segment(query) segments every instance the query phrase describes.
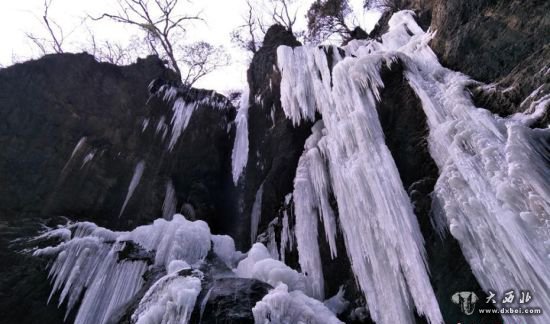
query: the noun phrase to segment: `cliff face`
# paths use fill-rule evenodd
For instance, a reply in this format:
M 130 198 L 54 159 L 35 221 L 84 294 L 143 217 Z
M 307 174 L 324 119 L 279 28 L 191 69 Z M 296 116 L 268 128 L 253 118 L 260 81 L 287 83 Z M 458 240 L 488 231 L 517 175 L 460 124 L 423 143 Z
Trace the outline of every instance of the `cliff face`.
M 240 247 L 246 250 L 250 245 L 251 212 L 258 192 L 261 186 L 263 190 L 261 197 L 261 218 L 259 224 L 258 233 L 263 232 L 271 220 L 277 215 L 286 195 L 292 192 L 295 170 L 306 139 L 310 132 L 310 125 L 304 125 L 295 128 L 282 112 L 280 97 L 280 75 L 276 67 L 276 50 L 279 45 L 296 46 L 302 45 L 292 35 L 279 25 L 275 25 L 268 30 L 262 47 L 254 57 L 248 70 L 248 80 L 250 88 L 248 124 L 249 140 L 248 162 L 239 185 L 241 194 L 239 199 L 242 213 L 242 220 L 239 226 L 240 233 L 236 240 Z
M 231 198 L 234 194 L 230 172 L 230 154 L 233 142 L 231 124 L 235 111 L 226 98 L 210 91 L 194 89 L 178 96 L 203 103 L 196 106 L 188 126 L 171 151 L 167 148 L 174 126 L 170 122 L 174 116 L 171 103 L 149 94 L 148 85 L 156 78 L 167 81 L 174 79 L 158 58 L 150 57 L 129 66 L 120 67 L 97 62 L 88 54 L 53 55 L 0 70 L 0 214 L 0 255 L 2 262 L 0 269 L 0 311 L 4 320 L 10 323 L 35 323 L 37 318 L 44 318 L 43 323 L 62 323 L 63 309 L 57 310 L 56 302 L 46 305 L 50 287 L 42 261 L 16 252 L 26 246 L 9 243 L 13 239 L 34 235 L 40 228 L 37 219 L 63 215 L 75 220 L 88 220 L 111 228 L 130 229 L 162 217 L 168 185 L 174 189 L 172 212 L 185 211 L 188 216 L 206 220 L 214 232 L 231 234 L 236 215 Z M 133 194 L 128 195 L 130 185 L 140 164 L 143 168 Z M 123 202 L 130 196 L 123 211 Z
M 550 57 L 550 18 L 547 14 L 550 10 L 549 1 L 485 0 L 450 1 L 440 0 L 404 0 L 399 2 L 401 8 L 409 8 L 415 11 L 421 24 L 436 32 L 431 45 L 442 63 L 451 69 L 463 72 L 476 80 L 495 85 L 489 88 L 472 86 L 472 91 L 477 104 L 503 116 L 527 109 L 531 100 L 522 105 L 523 100 L 540 87 L 539 93 L 550 91 L 550 74 L 548 68 Z M 545 125 L 550 120 L 547 114 L 539 125 Z
M 169 144 L 174 132 L 174 100 L 163 100 L 162 85 L 169 87 L 174 78 L 158 59 L 151 57 L 125 67 L 99 63 L 87 54 L 53 55 L 0 70 L 0 248 L 0 257 L 6 266 L 0 268 L 0 311 L 10 322 L 29 323 L 42 316 L 47 323 L 61 323 L 63 315 L 54 305 L 44 306 L 48 288 L 41 261 L 18 254 L 9 245 L 10 240 L 35 234 L 39 227 L 31 220 L 62 215 L 78 220 L 92 221 L 112 229 L 128 229 L 151 222 L 166 212 L 184 212 L 187 218 L 206 220 L 213 232 L 232 235 L 239 250 L 246 251 L 256 238 L 251 238 L 253 209 L 260 200 L 258 234 L 266 233 L 274 226 L 276 244 L 281 244 L 282 211 L 289 212 L 291 223 L 295 221 L 285 198 L 293 191 L 296 168 L 313 123 L 305 122 L 295 127 L 281 109 L 281 74 L 277 67 L 277 46 L 296 47 L 302 45 L 281 26 L 273 26 L 268 31 L 262 47 L 254 57 L 249 68 L 248 163 L 236 187 L 231 180 L 231 150 L 233 146 L 235 110 L 224 96 L 205 90 L 177 90 L 176 96 L 188 103 L 197 102 L 188 125 L 171 149 Z M 399 0 L 399 9 L 411 9 L 416 12 L 421 26 L 437 31 L 431 44 L 443 64 L 493 86 L 473 83 L 470 89 L 477 104 L 503 116 L 527 109 L 537 95 L 523 102 L 537 88 L 541 94 L 549 91 L 549 3 L 545 1 Z M 398 63 L 380 74 L 384 84 L 377 110 L 386 142 L 414 208 L 425 240 L 432 285 L 446 322 L 473 320 L 475 316 L 465 317 L 449 298 L 456 291 L 473 290 L 483 299 L 484 295 L 457 242 L 450 234 L 441 240 L 431 225 L 432 202 L 431 197 L 439 172 L 427 149 L 427 125 L 420 101 L 405 80 L 402 67 Z M 319 243 L 327 297 L 335 295 L 342 284 L 352 305 L 341 317 L 348 322 L 364 323 L 370 320 L 350 313 L 366 305 L 356 285 L 340 231 L 337 236 L 338 258 L 331 258 L 323 227 L 319 226 Z M 212 311 L 202 322 L 217 322 L 226 308 L 248 310 L 269 289 L 258 283 L 220 282 L 214 299 L 205 306 Z M 296 269 L 300 268 L 296 251 L 286 251 L 286 263 Z M 500 317 L 475 318 L 476 323 L 491 323 L 501 321 Z M 385 31 L 388 15 L 375 32 L 376 37 Z M 547 115 L 537 126 L 544 126 L 549 120 Z M 335 197 L 331 194 L 330 203 L 335 207 Z M 36 306 L 27 312 L 30 301 Z M 247 321 L 252 321 L 250 312 L 246 312 Z M 155 79 L 151 92 L 147 87 Z
M 152 220 L 161 215 L 168 182 L 175 188 L 178 211 L 185 205 L 192 208 L 197 218 L 211 220 L 218 215 L 231 213 L 231 208 L 220 197 L 229 196 L 229 154 L 232 143 L 229 125 L 235 111 L 224 97 L 207 91 L 195 91 L 192 95 L 209 99 L 196 109 L 185 132 L 178 140 L 172 150 L 166 149 L 173 130 L 171 105 L 154 96 L 149 100 L 148 84 L 155 78 L 170 79 L 171 75 L 158 59 L 151 57 L 130 66 L 120 67 L 96 62 L 91 56 L 84 54 L 48 55 L 39 60 L 13 66 L 0 71 L 0 85 L 2 89 L 0 117 L 2 130 L 0 159 L 1 181 L 0 205 L 2 217 L 66 215 L 120 228 L 129 228 Z M 143 168 L 133 194 L 128 195 L 130 185 L 139 164 Z M 123 210 L 123 203 L 128 196 L 128 202 Z M 209 106 L 209 101 L 221 107 Z

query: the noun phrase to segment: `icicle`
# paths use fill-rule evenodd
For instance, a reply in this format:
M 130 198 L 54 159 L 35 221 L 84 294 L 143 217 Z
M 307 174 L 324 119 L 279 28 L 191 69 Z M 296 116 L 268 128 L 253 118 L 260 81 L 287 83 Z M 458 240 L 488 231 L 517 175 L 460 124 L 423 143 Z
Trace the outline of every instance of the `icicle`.
M 65 173 L 69 165 L 76 153 L 80 151 L 82 147 L 86 144 L 87 138 L 88 137 L 82 137 L 77 143 L 71 154 L 70 158 L 68 160 L 65 164 L 61 172 L 62 175 L 65 175 Z
M 155 129 L 155 135 L 159 134 L 160 132 L 165 130 L 166 128 L 167 127 L 165 122 L 166 118 L 163 114 L 159 120 Z
M 94 149 L 93 151 L 87 154 L 84 158 L 81 165 L 81 169 L 89 162 L 94 158 L 96 152 Z
M 324 125 L 322 121 L 318 121 L 312 128 L 312 134 L 306 142 L 305 147 L 306 150 L 304 158 L 308 160 L 308 172 L 314 195 L 320 219 L 323 223 L 327 242 L 329 243 L 330 250 L 332 259 L 337 256 L 336 239 L 337 230 L 334 212 L 329 202 L 330 188 L 330 178 L 323 158 L 320 151 L 316 146 L 321 138 Z
M 163 218 L 169 221 L 176 212 L 177 204 L 177 199 L 175 189 L 171 180 L 168 180 L 166 184 L 166 188 L 165 197 L 163 204 L 162 211 L 163 209 Z
M 129 185 L 128 190 L 126 197 L 119 214 L 119 218 L 122 215 L 125 209 L 127 204 L 132 196 L 134 191 L 139 183 L 143 174 L 143 173 L 145 166 L 145 162 L 142 160 L 137 163 L 131 181 Z
M 142 300 L 134 317 L 142 323 L 155 323 L 156 316 L 177 319 L 179 323 L 187 321 L 201 287 L 200 279 L 203 275 L 194 271 L 191 276 L 184 277 L 177 274 L 182 270 L 198 266 L 206 257 L 211 247 L 211 240 L 216 240 L 211 236 L 208 226 L 202 221 L 190 222 L 180 215 L 175 215 L 171 222 L 159 218 L 153 224 L 139 227 L 130 232 L 114 232 L 87 222 L 73 224 L 41 234 L 37 239 L 57 237 L 67 240 L 54 247 L 48 247 L 34 251 L 36 255 L 56 257 L 50 268 L 49 277 L 53 284 L 52 292 L 50 298 L 59 291 L 59 306 L 66 301 L 68 314 L 84 294 L 75 319 L 76 324 L 103 324 L 115 321 L 120 312 L 144 285 L 143 276 L 148 267 L 148 263 L 154 256 L 154 266 L 166 269 L 168 274 L 153 285 Z M 215 244 L 215 253 L 238 259 L 241 255 L 234 251 L 234 244 L 231 239 L 223 238 L 220 244 Z
M 186 276 L 182 276 L 177 273 L 169 274 L 160 279 L 149 289 L 140 302 L 138 307 L 132 316 L 132 321 L 137 324 L 170 324 L 174 323 L 183 324 L 187 324 L 190 318 L 198 296 L 201 290 L 201 286 L 202 272 L 194 269 L 192 275 Z
M 273 259 L 278 260 L 280 259 L 277 247 L 276 236 L 275 231 L 275 227 L 278 223 L 279 218 L 275 218 L 270 222 L 268 226 L 267 235 L 267 247 L 269 252 Z
M 214 287 L 210 288 L 204 297 L 201 303 L 200 308 L 199 324 L 203 323 L 202 322 L 202 319 L 204 312 L 205 309 L 210 296 L 211 292 L 213 288 Z
M 251 216 L 251 244 L 253 244 L 256 240 L 259 223 L 261 218 L 263 189 L 263 183 L 262 183 L 259 188 L 255 196 L 255 200 L 252 207 Z
M 261 301 L 257 302 L 252 310 L 254 317 L 255 323 L 275 324 L 298 323 L 323 324 L 344 324 L 321 302 L 305 295 L 300 291 L 293 291 L 289 293 L 286 284 L 279 284 L 265 296 Z
M 285 256 L 287 248 L 291 251 L 293 250 L 294 244 L 294 234 L 291 228 L 290 227 L 288 213 L 285 209 L 283 213 L 283 219 L 282 221 L 283 225 L 281 234 L 280 255 L 281 260 L 284 264 L 285 260 Z
M 181 98 L 177 98 L 172 106 L 173 114 L 171 122 L 172 128 L 171 133 L 171 137 L 168 146 L 168 150 L 171 151 L 174 147 L 178 140 L 181 135 L 186 128 L 191 118 L 193 113 L 197 106 L 196 102 L 191 103 L 187 103 Z
M 142 132 L 144 132 L 147 128 L 149 124 L 150 121 L 149 118 L 145 118 L 142 123 Z
M 303 156 L 299 160 L 294 183 L 294 190 L 293 194 L 296 217 L 295 232 L 300 265 L 302 270 L 308 279 L 308 293 L 321 301 L 324 297 L 324 280 L 320 253 L 318 243 L 317 213 L 315 209 L 316 203 L 308 172 L 308 159 Z
M 249 90 L 248 87 L 241 93 L 241 99 L 240 106 L 235 119 L 236 127 L 236 131 L 234 144 L 232 152 L 232 172 L 234 185 L 236 185 L 247 163 L 248 157 L 249 142 L 248 137 L 248 121 L 249 99 Z
M 82 137 L 78 142 L 73 150 L 71 154 L 71 156 L 69 160 L 71 160 L 78 151 L 83 147 L 87 140 L 87 137 Z
M 507 118 L 501 118 L 475 106 L 464 88 L 471 82 L 465 75 L 448 70 L 441 66 L 428 46 L 407 47 L 408 60 L 406 74 L 412 87 L 421 100 L 423 108 L 427 116 L 430 133 L 428 139 L 430 152 L 441 173 L 434 191 L 434 203 L 438 205 L 438 218 L 447 224 L 450 232 L 460 243 L 463 252 L 481 286 L 486 290 L 503 293 L 512 287 L 537 293 L 537 299 L 532 301 L 529 307 L 550 308 L 550 275 L 547 270 L 550 266 L 550 191 L 548 162 L 550 132 L 546 129 L 531 129 L 527 126 L 537 118 L 545 108 L 547 98 L 542 97 L 524 114 L 516 114 Z M 529 317 L 532 323 L 550 323 L 550 314 L 545 313 L 539 316 Z M 521 316 L 503 315 L 506 320 L 519 323 L 524 320 Z

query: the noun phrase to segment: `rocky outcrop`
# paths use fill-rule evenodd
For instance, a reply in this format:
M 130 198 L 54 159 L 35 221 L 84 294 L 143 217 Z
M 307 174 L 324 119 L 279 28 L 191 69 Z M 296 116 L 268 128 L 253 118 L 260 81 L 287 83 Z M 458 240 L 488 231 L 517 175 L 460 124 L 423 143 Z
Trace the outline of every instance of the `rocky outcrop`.
M 189 103 L 198 102 L 188 126 L 170 151 L 167 147 L 173 127 L 170 123 L 173 116 L 172 102 L 149 94 L 148 87 L 152 80 L 160 78 L 154 85 L 175 85 L 173 75 L 158 58 L 149 57 L 132 65 L 121 67 L 98 62 L 88 54 L 47 55 L 39 60 L 19 64 L 0 70 L 0 184 L 0 255 L 3 265 L 0 269 L 0 303 L 2 319 L 10 323 L 35 323 L 38 317 L 45 323 L 63 323 L 64 309 L 57 309 L 54 295 L 51 305 L 46 304 L 50 289 L 43 261 L 18 253 L 23 248 L 9 243 L 14 238 L 32 236 L 41 228 L 36 219 L 64 215 L 76 220 L 92 221 L 113 229 L 130 229 L 161 217 L 168 183 L 172 184 L 177 202 L 175 211 L 183 211 L 188 217 L 206 220 L 214 233 L 230 233 L 236 214 L 231 197 L 235 194 L 230 171 L 230 156 L 233 140 L 231 125 L 235 111 L 226 98 L 211 91 L 192 89 L 177 89 L 177 97 Z M 122 213 L 122 208 L 138 165 L 143 166 L 142 174 Z M 127 251 L 126 258 L 148 258 L 135 249 Z
M 120 67 L 95 61 L 92 56 L 85 54 L 48 55 L 39 60 L 16 65 L 0 71 L 0 121 L 1 125 L 0 181 L 4 184 L 0 190 L 0 206 L 2 217 L 66 215 L 76 219 L 89 220 L 113 228 L 131 228 L 160 217 L 168 183 L 172 183 L 176 194 L 178 212 L 183 207 L 194 210 L 194 216 L 215 224 L 214 218 L 231 219 L 232 208 L 222 197 L 231 196 L 230 167 L 229 156 L 233 137 L 228 133 L 235 110 L 223 96 L 204 90 L 192 90 L 177 95 L 189 101 L 205 100 L 195 109 L 188 127 L 180 137 L 172 150 L 166 148 L 173 127 L 169 124 L 173 114 L 170 104 L 155 96 L 149 98 L 148 85 L 154 78 L 174 79 L 158 58 L 150 57 L 129 66 Z M 143 167 L 142 175 L 124 209 L 122 208 L 138 163 Z M 227 230 L 214 226 L 215 230 Z
M 460 71 L 479 81 L 492 84 L 491 86 L 473 85 L 471 89 L 476 104 L 502 116 L 506 116 L 518 111 L 528 110 L 531 102 L 542 94 L 550 92 L 550 49 L 548 43 L 550 36 L 550 20 L 547 13 L 550 9 L 550 3 L 546 1 L 488 0 L 449 1 L 445 0 L 402 0 L 397 2 L 396 8 L 414 10 L 422 27 L 428 27 L 436 33 L 430 45 L 444 65 L 454 70 Z M 385 15 L 376 30 L 382 30 L 390 16 Z M 545 126 L 550 120 L 547 113 L 538 126 Z M 539 90 L 533 97 L 524 102 L 535 90 Z
M 240 233 L 235 237 L 239 248 L 246 250 L 250 245 L 250 217 L 256 194 L 263 184 L 263 193 L 261 201 L 261 216 L 258 234 L 267 229 L 267 224 L 275 217 L 286 195 L 292 192 L 293 186 L 293 181 L 298 160 L 303 150 L 304 143 L 310 132 L 311 125 L 305 124 L 293 128 L 292 122 L 286 118 L 281 107 L 280 96 L 280 74 L 276 67 L 276 48 L 281 45 L 296 46 L 300 45 L 293 35 L 282 26 L 274 25 L 267 32 L 261 49 L 255 54 L 248 71 L 248 81 L 250 88 L 249 107 L 249 145 L 248 162 L 240 183 L 241 192 L 239 205 L 242 212 L 242 217 L 238 224 Z

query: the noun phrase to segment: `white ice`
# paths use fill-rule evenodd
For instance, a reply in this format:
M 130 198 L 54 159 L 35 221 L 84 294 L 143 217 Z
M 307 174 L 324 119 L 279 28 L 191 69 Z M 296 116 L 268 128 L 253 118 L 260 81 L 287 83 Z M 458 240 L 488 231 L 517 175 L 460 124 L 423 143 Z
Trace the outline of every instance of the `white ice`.
M 252 308 L 255 323 L 268 324 L 281 324 L 298 323 L 321 324 L 343 324 L 322 302 L 307 296 L 302 291 L 290 291 L 285 284 L 281 283 L 272 290 Z
M 144 171 L 145 167 L 145 162 L 142 160 L 137 163 L 133 175 L 128 188 L 126 197 L 119 213 L 119 218 L 123 214 L 126 207 L 134 192 L 140 181 Z
M 248 87 L 242 92 L 241 97 L 240 106 L 235 119 L 236 127 L 236 131 L 234 144 L 232 152 L 232 175 L 234 184 L 236 185 L 247 163 L 248 159 L 249 142 L 248 137 L 248 121 L 249 99 L 249 90 Z
M 172 216 L 176 213 L 177 203 L 177 199 L 175 189 L 172 181 L 168 180 L 166 184 L 166 187 L 165 196 L 162 208 L 163 213 L 162 214 L 164 219 L 169 220 L 173 217 Z
M 407 80 L 421 101 L 429 127 L 429 150 L 441 172 L 434 193 L 440 226 L 449 228 L 452 235 L 460 241 L 463 252 L 482 287 L 486 290 L 505 292 L 511 287 L 530 290 L 538 294 L 536 305 L 546 308 L 550 307 L 550 244 L 550 202 L 548 129 L 531 129 L 527 126 L 541 116 L 548 106 L 548 95 L 539 93 L 526 113 L 502 118 L 474 106 L 466 88 L 472 81 L 462 74 L 443 68 L 427 44 L 433 35 L 420 30 L 410 11 L 395 13 L 389 23 L 389 32 L 382 36 L 382 41 L 353 41 L 345 49 L 348 56 L 337 63 L 331 75 L 323 48 L 278 47 L 278 66 L 282 73 L 281 96 L 284 111 L 295 124 L 312 119 L 316 111 L 321 114 L 324 125 L 317 147 L 328 165 L 330 184 L 338 204 L 339 222 L 356 278 L 366 297 L 371 317 L 379 323 L 413 323 L 412 305 L 432 323 L 441 323 L 442 319 L 426 271 L 423 241 L 417 221 L 384 138 L 375 108 L 383 85 L 380 75 L 381 68 L 398 62 L 404 66 Z M 302 209 L 303 199 L 296 207 L 296 221 L 299 228 L 300 214 L 308 216 L 312 209 L 322 210 L 321 201 Z M 311 230 L 303 232 L 296 231 L 299 250 L 301 241 L 313 242 Z M 302 163 L 297 172 L 298 190 L 306 178 Z M 534 323 L 550 323 L 550 315 L 531 317 Z M 314 247 L 309 247 L 304 254 L 305 260 L 316 258 Z M 392 305 L 392 312 L 387 312 L 387 305 Z M 511 316 L 512 321 L 522 320 Z
M 119 253 L 131 242 L 145 251 L 153 252 L 154 258 L 152 266 L 161 266 L 170 273 L 165 279 L 175 282 L 164 289 L 160 289 L 160 284 L 151 288 L 148 299 L 143 298 L 141 304 L 150 305 L 139 312 L 139 318 L 154 318 L 154 309 L 165 308 L 168 318 L 177 318 L 183 321 L 189 309 L 194 303 L 194 291 L 200 290 L 200 279 L 183 277 L 176 278 L 175 272 L 188 267 L 197 267 L 203 261 L 211 247 L 213 238 L 207 225 L 203 221 L 190 222 L 181 215 L 175 215 L 171 222 L 160 218 L 150 225 L 141 226 L 130 232 L 114 232 L 87 222 L 72 224 L 41 234 L 40 239 L 57 237 L 63 240 L 59 245 L 36 250 L 34 254 L 55 257 L 50 269 L 49 276 L 54 286 L 50 297 L 60 291 L 59 304 L 67 302 L 67 315 L 77 303 L 83 291 L 84 295 L 74 323 L 96 324 L 109 323 L 143 286 L 143 275 L 149 267 L 145 261 L 119 260 Z M 228 237 L 223 239 L 222 248 L 218 247 L 214 250 L 220 255 L 225 256 L 240 257 L 234 250 L 234 242 Z M 183 288 L 193 290 L 184 292 Z
M 256 241 L 259 223 L 261 219 L 262 206 L 263 188 L 263 182 L 256 193 L 254 202 L 252 207 L 250 219 L 251 219 L 251 232 L 250 230 L 251 235 L 250 240 L 252 245 Z
M 197 270 L 193 270 L 193 275 L 181 276 L 177 273 L 171 273 L 161 278 L 149 289 L 141 300 L 136 310 L 132 316 L 132 321 L 137 324 L 187 324 L 190 318 L 198 296 L 201 290 L 201 285 L 202 273 Z

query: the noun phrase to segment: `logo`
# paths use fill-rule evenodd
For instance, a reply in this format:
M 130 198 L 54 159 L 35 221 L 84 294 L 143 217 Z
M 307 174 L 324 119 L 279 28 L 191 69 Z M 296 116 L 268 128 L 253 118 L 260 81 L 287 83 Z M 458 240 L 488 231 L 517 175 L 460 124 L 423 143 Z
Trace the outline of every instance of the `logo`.
M 475 304 L 478 300 L 478 299 L 477 295 L 473 292 L 464 291 L 462 292 L 456 292 L 451 298 L 452 302 L 458 305 L 459 305 L 461 310 L 464 314 L 469 315 L 473 314 L 473 313 L 475 309 Z

